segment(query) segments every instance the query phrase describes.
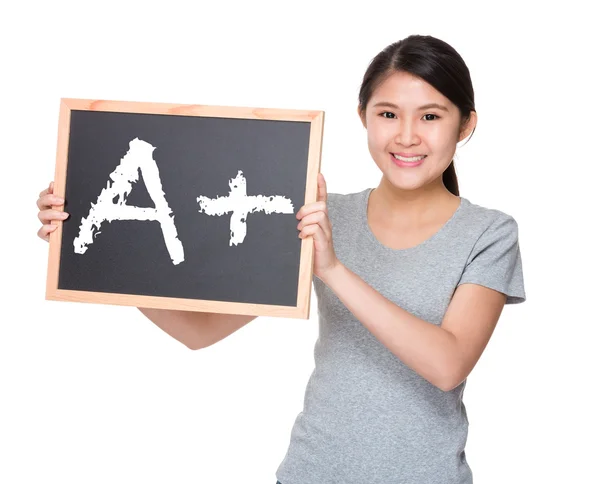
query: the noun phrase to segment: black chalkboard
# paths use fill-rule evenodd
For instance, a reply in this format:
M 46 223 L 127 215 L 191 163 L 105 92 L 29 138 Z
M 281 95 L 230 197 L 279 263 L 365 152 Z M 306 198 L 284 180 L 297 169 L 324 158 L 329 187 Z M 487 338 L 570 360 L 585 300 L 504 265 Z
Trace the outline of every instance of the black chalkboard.
M 316 176 L 319 170 L 323 119 L 323 112 L 244 108 L 62 99 L 55 183 L 55 192 L 62 191 L 70 217 L 52 235 L 47 294 L 50 299 L 237 313 L 308 317 L 313 246 L 298 238 L 296 213 L 304 204 L 316 198 Z M 58 261 L 52 262 L 53 245 Z

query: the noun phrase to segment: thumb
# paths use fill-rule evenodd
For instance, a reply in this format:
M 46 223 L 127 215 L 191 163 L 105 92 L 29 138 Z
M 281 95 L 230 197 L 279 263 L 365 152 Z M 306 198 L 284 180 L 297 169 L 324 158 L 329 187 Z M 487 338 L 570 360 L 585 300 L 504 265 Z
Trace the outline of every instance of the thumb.
M 325 179 L 322 173 L 318 173 L 318 192 L 317 201 L 327 201 L 327 188 Z
M 54 185 L 54 181 L 51 181 L 49 185 L 49 192 L 47 192 L 51 194 L 53 193 Z

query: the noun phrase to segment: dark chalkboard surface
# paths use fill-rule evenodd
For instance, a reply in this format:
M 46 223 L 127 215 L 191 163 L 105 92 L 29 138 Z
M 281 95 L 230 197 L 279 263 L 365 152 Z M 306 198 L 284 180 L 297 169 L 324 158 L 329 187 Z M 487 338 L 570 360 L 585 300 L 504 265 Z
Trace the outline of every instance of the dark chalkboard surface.
M 54 192 L 66 199 L 64 209 L 71 214 L 51 235 L 46 299 L 229 313 L 308 318 L 312 272 L 312 239 L 299 240 L 296 214 L 303 204 L 315 201 L 320 163 L 324 112 L 316 111 L 62 99 L 61 104 Z

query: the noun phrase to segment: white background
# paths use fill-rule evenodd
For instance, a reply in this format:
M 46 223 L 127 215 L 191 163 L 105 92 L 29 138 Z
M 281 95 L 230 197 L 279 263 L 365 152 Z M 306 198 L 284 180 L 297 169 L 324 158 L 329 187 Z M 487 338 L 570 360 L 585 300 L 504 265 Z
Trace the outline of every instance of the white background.
M 456 166 L 462 196 L 477 204 L 506 211 L 518 220 L 527 298 L 523 305 L 507 306 L 485 353 L 468 380 L 464 399 L 471 424 L 466 454 L 477 484 L 600 483 L 598 398 L 599 280 L 598 198 L 600 105 L 598 93 L 598 42 L 591 3 L 570 1 L 550 8 L 546 2 L 384 2 L 371 0 L 358 6 L 329 2 L 192 2 L 135 3 L 126 1 L 14 3 L 1 11 L 1 134 L 3 177 L 3 216 L 1 244 L 2 306 L 0 333 L 0 483 L 148 483 L 275 484 L 275 471 L 287 451 L 292 423 L 302 408 L 305 386 L 314 366 L 313 349 L 317 333 L 316 300 L 309 320 L 260 318 L 214 346 L 194 352 L 164 333 L 134 308 L 44 301 L 48 245 L 37 237 L 36 198 L 54 176 L 59 99 L 63 97 L 325 110 L 322 168 L 330 192 L 347 193 L 378 185 L 380 173 L 368 153 L 365 133 L 356 114 L 358 89 L 369 60 L 388 44 L 414 33 L 433 35 L 455 46 L 471 70 L 479 122 L 474 137 L 458 150 Z

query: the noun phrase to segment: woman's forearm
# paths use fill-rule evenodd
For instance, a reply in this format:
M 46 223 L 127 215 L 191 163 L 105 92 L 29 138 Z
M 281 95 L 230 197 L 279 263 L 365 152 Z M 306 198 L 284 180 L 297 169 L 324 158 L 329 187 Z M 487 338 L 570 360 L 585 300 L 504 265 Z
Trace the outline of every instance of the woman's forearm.
M 443 390 L 448 390 L 458 363 L 458 354 L 456 341 L 453 335 L 442 328 L 421 319 L 393 303 L 370 286 L 357 275 L 339 263 L 327 276 L 324 281 L 341 301 L 372 334 L 395 355 L 407 365 L 431 383 Z
M 200 349 L 211 345 L 223 339 L 239 329 L 257 317 L 253 316 L 197 312 L 189 311 L 143 308 L 138 308 L 144 315 L 165 332 L 191 349 Z

